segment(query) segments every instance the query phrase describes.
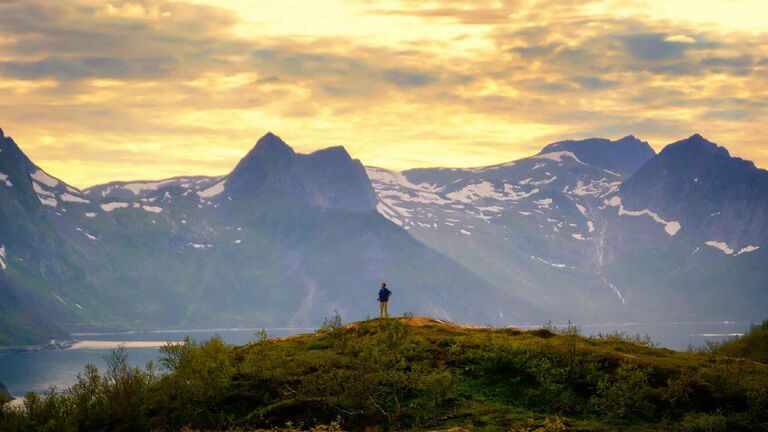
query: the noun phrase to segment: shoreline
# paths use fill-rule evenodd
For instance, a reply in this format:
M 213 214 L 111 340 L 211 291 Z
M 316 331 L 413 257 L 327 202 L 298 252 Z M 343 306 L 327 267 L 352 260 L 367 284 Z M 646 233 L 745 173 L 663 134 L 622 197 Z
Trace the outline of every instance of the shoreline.
M 71 347 L 78 341 L 75 339 L 55 339 L 46 344 L 28 345 L 18 346 L 0 347 L 0 356 L 7 354 L 25 353 L 45 351 L 51 350 L 66 349 Z

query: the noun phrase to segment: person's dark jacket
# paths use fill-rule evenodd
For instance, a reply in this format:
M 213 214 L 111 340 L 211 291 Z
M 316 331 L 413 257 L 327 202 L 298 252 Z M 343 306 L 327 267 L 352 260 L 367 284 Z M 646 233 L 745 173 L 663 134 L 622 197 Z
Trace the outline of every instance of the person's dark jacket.
M 391 295 L 391 291 L 389 289 L 385 288 L 381 288 L 378 295 L 378 301 L 381 302 L 387 302 L 389 299 Z

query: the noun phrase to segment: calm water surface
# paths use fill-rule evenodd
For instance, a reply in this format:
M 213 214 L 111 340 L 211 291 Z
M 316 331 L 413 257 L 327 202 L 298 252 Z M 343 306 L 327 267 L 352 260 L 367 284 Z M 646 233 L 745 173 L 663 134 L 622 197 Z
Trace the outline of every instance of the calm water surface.
M 126 342 L 128 359 L 131 364 L 142 367 L 149 361 L 157 361 L 159 354 L 157 347 L 167 342 L 180 341 L 186 336 L 198 341 L 205 340 L 218 333 L 227 343 L 240 345 L 256 340 L 256 329 L 220 329 L 209 330 L 150 331 L 144 332 L 79 334 L 75 337 L 83 342 L 70 349 L 0 355 L 0 379 L 14 396 L 22 396 L 29 391 L 41 392 L 53 386 L 60 389 L 73 385 L 78 374 L 86 364 L 93 363 L 104 371 L 105 357 L 119 342 Z M 647 334 L 662 346 L 683 351 L 690 345 L 701 346 L 708 340 L 722 340 L 746 331 L 750 324 L 742 322 L 722 322 L 712 323 L 701 322 L 697 323 L 620 323 L 580 324 L 583 335 L 617 331 L 633 334 Z M 302 333 L 309 333 L 314 329 L 267 329 L 269 337 L 279 337 Z

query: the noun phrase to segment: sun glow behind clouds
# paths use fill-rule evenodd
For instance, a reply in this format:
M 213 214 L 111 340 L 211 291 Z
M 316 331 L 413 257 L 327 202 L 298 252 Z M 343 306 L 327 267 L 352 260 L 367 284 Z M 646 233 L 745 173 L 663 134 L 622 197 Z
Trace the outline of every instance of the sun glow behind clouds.
M 428 2 L 357 0 L 164 1 L 142 0 L 127 2 L 20 0 L 0 3 L 0 124 L 43 168 L 75 185 L 85 186 L 109 180 L 226 173 L 262 134 L 270 129 L 303 153 L 339 143 L 367 164 L 401 169 L 419 166 L 475 166 L 502 162 L 534 153 L 547 143 L 556 139 L 635 134 L 657 147 L 697 132 L 730 148 L 733 153 L 768 167 L 768 153 L 763 142 L 768 104 L 768 13 L 760 1 L 642 1 L 595 0 L 576 3 L 564 0 L 437 0 Z

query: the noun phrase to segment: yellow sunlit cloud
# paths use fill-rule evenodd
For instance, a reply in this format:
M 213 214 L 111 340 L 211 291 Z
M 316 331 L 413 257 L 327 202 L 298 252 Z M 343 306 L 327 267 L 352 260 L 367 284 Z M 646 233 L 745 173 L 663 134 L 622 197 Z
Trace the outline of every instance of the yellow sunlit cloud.
M 0 3 L 0 126 L 45 170 L 80 188 L 112 180 L 149 179 L 189 174 L 225 174 L 262 134 L 272 130 L 301 153 L 339 144 L 366 164 L 398 169 L 428 166 L 480 166 L 508 161 L 536 153 L 549 142 L 567 138 L 639 136 L 656 148 L 698 132 L 761 166 L 768 167 L 768 151 L 764 143 L 768 93 L 768 11 L 761 0 L 652 1 L 648 0 L 497 0 L 412 2 L 404 0 L 265 0 L 254 2 L 234 0 L 145 0 L 104 2 L 93 0 L 13 0 Z

